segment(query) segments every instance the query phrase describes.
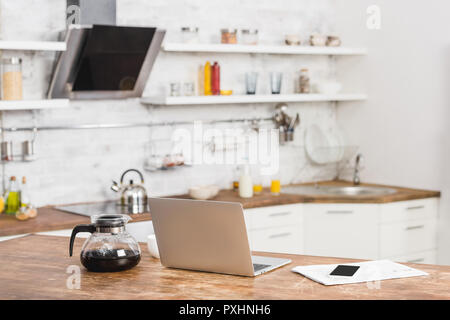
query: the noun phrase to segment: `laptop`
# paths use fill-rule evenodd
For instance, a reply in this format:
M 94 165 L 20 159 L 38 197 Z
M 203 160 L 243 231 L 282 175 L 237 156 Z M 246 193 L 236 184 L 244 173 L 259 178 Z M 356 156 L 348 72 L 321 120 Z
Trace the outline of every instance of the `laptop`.
M 240 203 L 162 198 L 149 198 L 149 202 L 155 235 L 159 250 L 161 264 L 167 267 L 201 271 L 236 275 L 247 276 L 255 276 L 285 265 L 291 262 L 291 260 L 278 258 L 251 255 L 242 206 Z

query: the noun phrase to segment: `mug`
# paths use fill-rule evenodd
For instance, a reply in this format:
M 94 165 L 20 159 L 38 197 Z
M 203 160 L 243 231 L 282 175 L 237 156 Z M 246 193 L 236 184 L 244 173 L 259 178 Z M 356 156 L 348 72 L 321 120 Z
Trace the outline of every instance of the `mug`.
M 1 160 L 4 161 L 12 161 L 13 159 L 13 145 L 12 141 L 4 141 L 0 143 L 1 155 Z
M 26 140 L 22 142 L 22 155 L 23 161 L 32 161 L 36 159 L 36 157 L 34 149 L 34 140 Z
M 158 247 L 156 239 L 155 234 L 149 234 L 147 238 L 147 242 L 148 250 L 151 256 L 158 259 L 160 258 Z

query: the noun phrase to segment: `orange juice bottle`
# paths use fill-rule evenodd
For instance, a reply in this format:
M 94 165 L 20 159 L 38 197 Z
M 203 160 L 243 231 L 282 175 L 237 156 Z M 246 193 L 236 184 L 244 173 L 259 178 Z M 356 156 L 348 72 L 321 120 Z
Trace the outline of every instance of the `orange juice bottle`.
M 271 183 L 271 187 L 270 190 L 272 195 L 279 195 L 281 191 L 281 187 L 280 180 L 278 179 L 272 179 Z
M 211 65 L 209 61 L 207 61 L 204 68 L 204 85 L 203 83 L 204 89 L 204 95 L 212 95 L 211 80 Z

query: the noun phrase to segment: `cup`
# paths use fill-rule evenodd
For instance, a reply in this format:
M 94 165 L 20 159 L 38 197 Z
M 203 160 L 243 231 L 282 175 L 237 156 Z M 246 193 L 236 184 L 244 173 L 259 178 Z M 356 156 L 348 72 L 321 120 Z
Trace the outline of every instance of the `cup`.
M 174 82 L 175 83 L 170 83 L 170 96 L 181 96 L 181 90 L 180 83 Z
M 160 258 L 159 251 L 157 243 L 155 234 L 149 234 L 147 238 L 147 242 L 148 250 L 151 256 L 158 259 Z
M 271 72 L 270 74 L 270 78 L 271 88 L 272 94 L 280 94 L 281 90 L 282 80 L 282 73 L 280 72 Z
M 192 82 L 185 82 L 183 85 L 183 95 L 186 96 L 194 96 L 195 94 L 195 84 Z
M 34 140 L 26 140 L 22 142 L 22 157 L 23 161 L 32 161 L 36 159 L 36 156 L 34 148 Z
M 271 186 L 270 190 L 272 195 L 279 195 L 281 191 L 281 187 L 280 180 L 276 179 L 273 179 L 271 182 Z
M 246 93 L 249 95 L 255 94 L 256 92 L 257 83 L 258 73 L 256 72 L 249 72 L 247 73 L 246 74 Z
M 12 161 L 13 159 L 13 146 L 12 141 L 4 141 L 0 143 L 1 156 L 1 160 L 4 161 Z

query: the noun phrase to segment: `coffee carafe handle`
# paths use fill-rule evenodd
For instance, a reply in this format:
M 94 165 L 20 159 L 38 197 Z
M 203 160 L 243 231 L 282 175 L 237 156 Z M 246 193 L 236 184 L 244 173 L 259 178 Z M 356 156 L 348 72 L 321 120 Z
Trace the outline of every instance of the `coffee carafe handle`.
M 94 224 L 82 224 L 74 227 L 74 228 L 71 235 L 69 249 L 69 255 L 72 256 L 73 250 L 73 244 L 77 233 L 82 232 L 87 232 L 92 233 L 96 231 L 96 228 Z

